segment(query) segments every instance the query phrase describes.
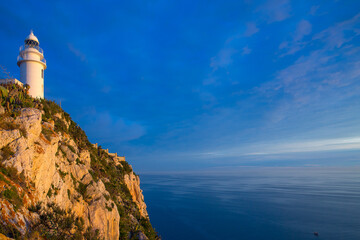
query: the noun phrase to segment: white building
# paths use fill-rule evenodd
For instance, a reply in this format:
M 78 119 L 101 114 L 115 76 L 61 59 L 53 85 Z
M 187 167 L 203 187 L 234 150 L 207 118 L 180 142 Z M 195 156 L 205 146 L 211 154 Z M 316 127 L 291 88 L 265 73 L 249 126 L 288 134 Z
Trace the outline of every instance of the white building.
M 46 61 L 44 58 L 43 51 L 39 46 L 39 42 L 36 36 L 31 32 L 25 40 L 25 44 L 19 48 L 19 55 L 17 59 L 17 64 L 20 68 L 20 81 L 30 86 L 29 95 L 35 98 L 44 98 L 44 70 L 47 68 Z
M 7 78 L 5 79 L 0 79 L 0 84 L 16 84 L 22 87 L 23 87 L 23 83 L 18 80 L 15 78 Z

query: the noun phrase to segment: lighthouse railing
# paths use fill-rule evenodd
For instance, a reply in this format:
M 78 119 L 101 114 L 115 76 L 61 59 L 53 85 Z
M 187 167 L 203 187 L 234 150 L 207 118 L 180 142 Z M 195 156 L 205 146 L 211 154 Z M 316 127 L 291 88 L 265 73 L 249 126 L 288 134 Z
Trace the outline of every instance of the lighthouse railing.
M 29 48 L 33 48 L 37 50 L 42 54 L 43 54 L 43 49 L 38 46 L 28 45 L 23 45 L 21 46 L 20 46 L 19 50 L 20 52 L 24 50 Z
M 17 58 L 17 61 L 20 61 L 25 59 L 23 57 L 19 55 Z M 40 60 L 39 61 L 44 63 L 46 66 L 46 59 L 44 58 Z M 38 60 L 37 59 L 37 61 L 38 61 Z

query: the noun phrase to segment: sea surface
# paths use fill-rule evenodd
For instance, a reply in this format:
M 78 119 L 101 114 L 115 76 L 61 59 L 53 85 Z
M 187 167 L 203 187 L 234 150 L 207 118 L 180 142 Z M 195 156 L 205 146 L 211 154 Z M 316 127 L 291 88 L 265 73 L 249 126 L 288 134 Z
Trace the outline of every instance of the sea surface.
M 141 184 L 147 204 L 151 222 L 164 240 L 235 240 L 243 239 L 276 240 L 287 239 L 302 240 L 306 239 L 343 240 L 360 240 L 360 168 L 321 168 L 317 167 L 299 168 L 245 168 L 221 169 L 203 172 L 140 174 Z M 319 232 L 319 237 L 314 236 L 314 232 Z

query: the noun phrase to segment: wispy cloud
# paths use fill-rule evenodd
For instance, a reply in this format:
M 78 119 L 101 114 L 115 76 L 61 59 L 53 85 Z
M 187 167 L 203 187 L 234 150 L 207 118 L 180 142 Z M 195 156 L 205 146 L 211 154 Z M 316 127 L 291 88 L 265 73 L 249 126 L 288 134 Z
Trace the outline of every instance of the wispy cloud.
M 303 37 L 311 33 L 312 27 L 311 23 L 309 21 L 305 20 L 301 20 L 298 24 L 293 38 L 294 41 L 299 41 L 303 39 Z
M 293 54 L 304 48 L 306 46 L 307 42 L 302 40 L 304 37 L 310 34 L 312 30 L 312 26 L 310 22 L 306 20 L 301 20 L 298 24 L 296 28 L 296 29 L 292 35 L 292 40 L 290 41 L 286 41 L 282 42 L 279 46 L 279 49 L 284 51 L 285 49 L 285 53 L 282 54 L 281 57 L 288 55 Z
M 360 13 L 350 19 L 339 23 L 331 27 L 330 27 L 315 35 L 314 34 L 313 40 L 320 40 L 326 43 L 326 47 L 330 49 L 337 48 L 339 48 L 356 37 L 360 35 Z
M 246 30 L 244 34 L 247 37 L 249 37 L 253 35 L 259 31 L 259 27 L 258 29 L 255 22 L 248 22 L 246 25 Z
M 352 150 L 360 150 L 360 137 L 350 137 L 348 138 L 320 139 L 321 140 L 307 140 L 290 142 L 270 143 L 258 143 L 254 145 L 247 145 L 246 147 L 242 146 L 216 151 L 202 153 L 200 156 L 209 157 L 237 157 L 241 156 L 264 155 L 271 155 L 291 153 L 314 152 L 329 151 Z
M 314 5 L 316 6 L 312 6 L 309 13 L 311 15 L 316 15 L 320 7 L 319 5 Z
M 224 48 L 220 50 L 217 56 L 211 58 L 210 67 L 214 70 L 212 71 L 216 71 L 218 68 L 225 67 L 231 64 L 233 60 L 233 56 L 237 53 L 237 50 L 232 48 Z
M 245 46 L 242 50 L 242 54 L 245 55 L 249 54 L 253 51 L 247 46 Z
M 140 124 L 135 122 L 130 121 L 120 117 L 114 116 L 107 112 L 102 112 L 92 111 L 84 118 L 87 118 L 86 123 L 84 126 L 88 135 L 94 139 L 100 142 L 105 143 L 112 143 L 116 138 L 116 142 L 122 142 L 137 139 L 145 135 L 146 131 L 144 127 Z
M 357 20 L 360 16 L 360 14 L 348 20 L 337 24 L 333 27 L 328 28 L 320 33 L 315 35 L 314 39 L 325 42 L 324 46 L 309 53 L 309 55 L 300 57 L 292 64 L 278 72 L 275 79 L 262 85 L 258 90 L 263 93 L 272 95 L 280 92 L 288 94 L 292 97 L 293 103 L 300 104 L 305 104 L 315 100 L 320 94 L 323 96 L 328 93 L 335 94 L 342 98 L 348 96 L 354 95 L 359 86 L 358 81 L 360 76 L 358 63 L 360 59 L 356 53 L 356 48 L 344 46 L 344 42 L 349 42 L 360 33 L 359 29 L 357 29 Z M 295 39 L 301 39 L 310 32 L 311 28 L 308 23 L 302 22 L 299 26 Z M 349 88 L 338 89 L 339 86 L 349 86 Z M 344 59 L 340 62 L 336 61 L 340 57 Z M 337 45 L 337 51 L 331 51 Z
M 259 7 L 257 11 L 263 14 L 267 20 L 268 23 L 270 23 L 282 21 L 290 17 L 291 15 L 291 6 L 289 1 L 287 0 L 268 0 L 266 3 Z
M 68 49 L 78 58 L 83 62 L 87 62 L 87 58 L 85 54 L 83 53 L 78 49 L 73 46 L 73 44 L 69 43 L 68 44 Z

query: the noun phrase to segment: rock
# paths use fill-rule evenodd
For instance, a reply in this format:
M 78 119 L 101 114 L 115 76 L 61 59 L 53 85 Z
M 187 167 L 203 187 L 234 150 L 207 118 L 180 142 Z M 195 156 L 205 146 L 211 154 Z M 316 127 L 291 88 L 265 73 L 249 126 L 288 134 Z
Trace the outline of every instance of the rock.
M 71 151 L 69 147 L 63 144 L 62 143 L 60 147 L 65 154 L 65 156 L 70 162 L 74 162 L 78 157 L 78 155 L 74 152 L 72 150 Z
M 144 240 L 148 240 L 148 239 L 144 233 L 140 231 L 137 231 L 135 234 L 135 238 L 132 239 Z
M 95 181 L 91 174 L 91 159 L 89 150 L 80 150 L 71 136 L 65 133 L 57 133 L 53 132 L 54 127 L 52 123 L 42 123 L 42 113 L 39 109 L 27 108 L 20 110 L 20 114 L 13 122 L 19 125 L 19 129 L 9 130 L 0 129 L 0 148 L 7 145 L 15 152 L 14 156 L 4 161 L 4 165 L 15 167 L 19 173 L 23 173 L 31 187 L 21 193 L 21 186 L 19 192 L 25 204 L 15 212 L 11 203 L 0 197 L 0 220 L 15 226 L 20 232 L 25 233 L 31 223 L 38 215 L 29 212 L 28 207 L 41 201 L 44 206 L 48 203 L 54 203 L 64 209 L 73 211 L 76 216 L 84 219 L 84 228 L 91 227 L 98 230 L 105 240 L 118 240 L 120 217 L 117 207 L 112 198 L 119 204 L 125 203 L 120 196 L 111 196 L 106 189 L 103 181 L 107 181 L 106 187 L 110 181 L 106 175 Z M 141 216 L 148 217 L 143 195 L 141 190 L 139 177 L 132 173 L 124 175 L 124 181 L 130 192 L 133 200 L 140 210 Z M 125 159 L 114 154 L 104 161 L 115 166 Z M 143 232 L 137 232 L 138 239 L 148 239 Z M 131 214 L 130 219 L 134 226 L 138 225 L 138 221 Z M 48 132 L 51 138 L 45 140 L 43 130 Z M 55 116 L 66 122 L 61 114 Z M 0 191 L 4 183 L 0 179 Z M 27 132 L 26 137 L 22 136 L 22 132 Z
M 13 130 L 0 130 L 0 148 L 1 148 L 12 142 L 17 139 L 21 137 L 20 131 L 17 129 Z
M 81 151 L 79 155 L 80 155 L 80 159 L 85 165 L 88 169 L 90 168 L 91 160 L 89 151 L 85 150 L 84 150 L 82 151 Z
M 19 124 L 23 130 L 24 129 L 27 133 L 27 138 L 29 141 L 33 141 L 34 139 L 38 138 L 42 130 L 41 119 L 42 121 L 42 115 L 40 110 L 32 108 L 24 108 L 20 110 L 20 116 L 16 118 L 15 123 Z
M 9 238 L 4 235 L 0 233 L 0 240 L 13 240 L 13 238 Z
M 144 197 L 140 188 L 140 181 L 139 177 L 134 175 L 132 171 L 130 174 L 125 174 L 124 179 L 124 181 L 128 188 L 132 197 L 133 201 L 135 202 L 139 209 L 141 216 L 142 216 L 146 218 L 148 217 L 148 214 L 146 209 L 147 207 L 144 201 Z
M 106 238 L 104 239 L 112 239 L 116 240 L 119 239 L 119 226 L 120 216 L 117 209 L 116 205 L 112 201 L 108 201 L 102 196 L 98 198 L 91 202 L 91 203 L 88 207 L 88 211 L 90 223 L 91 227 L 92 226 L 96 229 L 100 229 L 100 234 Z M 111 209 L 111 211 L 108 210 Z
M 44 122 L 43 125 L 49 129 L 54 130 L 54 121 L 49 121 L 51 122 Z
M 0 106 L 0 114 L 4 114 L 5 112 L 5 111 L 4 107 Z

